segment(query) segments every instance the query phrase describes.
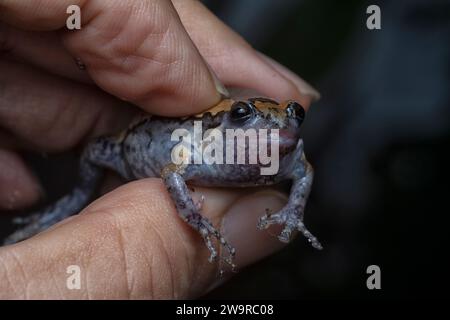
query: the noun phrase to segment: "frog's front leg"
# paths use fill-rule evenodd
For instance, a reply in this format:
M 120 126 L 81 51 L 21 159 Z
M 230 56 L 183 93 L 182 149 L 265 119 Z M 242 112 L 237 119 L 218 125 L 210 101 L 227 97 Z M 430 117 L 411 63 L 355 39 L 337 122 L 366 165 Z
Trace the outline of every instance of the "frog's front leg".
M 228 252 L 228 257 L 223 258 L 234 270 L 235 266 L 233 262 L 235 254 L 235 249 L 230 245 L 216 228 L 212 224 L 209 220 L 200 214 L 199 209 L 199 204 L 195 204 L 189 192 L 189 190 L 180 172 L 184 170 L 174 165 L 169 165 L 164 168 L 161 175 L 178 212 L 179 216 L 193 228 L 199 232 L 203 239 L 210 253 L 209 261 L 212 262 L 216 259 L 218 255 L 217 251 L 212 242 L 212 238 L 217 239 L 220 243 Z
M 303 150 L 303 142 L 300 140 L 295 151 L 296 157 L 294 158 L 293 169 L 291 175 L 293 182 L 290 195 L 286 206 L 282 208 L 279 212 L 272 214 L 267 213 L 259 219 L 258 229 L 267 229 L 270 225 L 275 224 L 283 225 L 284 228 L 278 237 L 280 241 L 288 243 L 290 241 L 292 232 L 296 230 L 300 231 L 308 240 L 314 248 L 321 250 L 322 246 L 318 240 L 305 226 L 303 221 L 304 213 L 304 209 L 310 192 L 313 180 L 313 169 L 306 159 Z

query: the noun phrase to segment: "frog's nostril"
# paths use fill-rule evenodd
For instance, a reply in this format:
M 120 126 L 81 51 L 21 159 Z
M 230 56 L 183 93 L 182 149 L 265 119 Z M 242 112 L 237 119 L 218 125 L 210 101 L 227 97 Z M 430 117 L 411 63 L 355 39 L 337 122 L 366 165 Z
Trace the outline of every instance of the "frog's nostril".
M 286 112 L 289 118 L 295 118 L 299 123 L 300 124 L 302 123 L 305 117 L 305 111 L 303 107 L 299 104 L 296 102 L 290 102 L 286 108 Z

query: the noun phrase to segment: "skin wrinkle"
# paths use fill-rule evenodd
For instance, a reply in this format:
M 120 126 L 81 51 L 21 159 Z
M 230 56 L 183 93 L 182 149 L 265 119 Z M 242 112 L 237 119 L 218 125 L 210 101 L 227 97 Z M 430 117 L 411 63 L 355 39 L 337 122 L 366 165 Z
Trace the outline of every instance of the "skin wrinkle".
M 179 61 L 173 58 L 177 56 L 176 48 L 182 48 L 183 46 L 176 44 L 174 40 L 180 40 L 175 36 L 177 30 L 172 31 L 173 27 L 174 28 L 180 27 L 178 26 L 180 25 L 174 24 L 174 20 L 170 19 L 165 27 L 164 31 L 160 34 L 161 38 L 159 40 L 155 50 L 155 61 L 164 66 L 169 66 Z M 174 52 L 169 57 L 161 48 L 165 47 L 173 48 Z M 170 42 L 170 41 L 172 41 L 172 46 Z M 165 53 L 163 56 L 162 53 Z M 186 57 L 181 57 L 184 58 Z
M 158 40 L 157 43 L 152 45 L 154 52 L 158 53 L 163 43 L 164 43 L 172 25 L 172 19 L 168 19 L 164 25 L 161 31 L 155 33 L 155 26 L 151 26 L 154 28 L 149 28 L 151 32 L 145 32 L 141 31 L 143 34 L 143 38 L 136 42 L 132 48 L 128 45 L 124 47 L 124 49 L 119 50 L 116 48 L 117 51 L 124 54 L 124 58 L 120 66 L 127 72 L 134 72 L 139 65 L 134 66 L 134 68 L 124 67 L 127 63 L 127 59 L 132 58 L 141 58 L 144 62 L 147 61 L 147 62 L 151 61 L 158 62 L 158 60 L 153 58 L 138 54 L 139 52 L 150 37 L 154 37 L 156 36 Z M 112 46 L 119 38 L 123 43 L 123 39 L 120 39 L 120 34 L 128 32 L 128 27 L 124 26 L 118 36 L 112 39 Z M 166 62 L 162 62 L 161 65 L 166 65 Z M 129 16 L 127 23 L 129 24 Z M 134 20 L 131 22 L 135 22 Z
M 104 10 L 101 6 L 97 6 L 98 2 L 90 0 L 80 0 L 84 2 L 80 6 L 79 4 L 81 12 L 85 12 L 87 14 L 82 14 L 81 17 L 81 25 L 83 26 L 87 26 L 91 25 L 92 20 L 93 21 L 99 16 L 103 15 L 105 11 Z M 63 31 L 68 34 L 72 31 L 67 30 Z M 99 7 L 96 11 L 95 7 Z
M 49 275 L 50 280 L 53 282 L 53 287 L 55 287 L 60 299 L 67 299 L 67 298 L 63 292 L 58 284 L 60 282 L 57 278 L 55 274 L 51 272 Z
M 118 54 L 126 57 L 133 53 L 135 53 L 137 48 L 140 48 L 145 41 L 152 35 L 163 35 L 167 33 L 167 28 L 165 25 L 169 26 L 172 22 L 171 19 L 163 20 L 160 19 L 162 23 L 168 20 L 168 24 L 164 24 L 161 31 L 158 31 L 158 28 L 161 28 L 161 24 L 153 23 L 147 28 L 151 33 L 144 30 L 139 30 L 139 32 L 143 34 L 143 40 L 138 42 L 134 46 L 130 46 L 129 35 L 129 29 L 126 24 L 135 23 L 136 17 L 133 13 L 137 10 L 134 6 L 124 5 L 119 5 L 117 9 L 110 9 L 101 16 L 104 17 L 108 17 L 112 15 L 111 10 L 120 10 L 121 19 L 126 14 L 125 22 L 121 22 L 121 26 L 117 27 L 117 32 L 114 34 L 105 34 L 105 30 L 104 26 L 100 27 L 97 27 L 93 19 L 90 24 L 86 25 L 84 32 L 81 36 L 86 37 L 86 34 L 93 34 L 87 37 L 95 37 L 96 43 L 98 41 L 97 37 L 104 38 L 103 47 L 107 49 L 100 52 L 93 52 L 105 54 L 109 52 L 110 55 L 100 59 L 102 61 L 111 61 L 115 60 L 114 56 Z M 123 61 L 124 57 L 118 57 Z M 108 28 L 109 32 L 113 28 Z M 125 37 L 121 36 L 125 32 Z
M 148 282 L 149 284 L 150 295 L 150 299 L 154 299 L 154 292 L 153 294 L 154 285 L 153 280 L 154 282 L 154 276 L 152 270 L 153 270 L 154 258 L 155 254 L 147 254 L 150 252 L 154 251 L 153 246 L 151 241 L 146 241 L 144 242 L 146 246 L 144 248 L 140 247 L 139 248 L 141 255 L 146 262 L 147 268 L 146 268 L 149 279 L 150 278 Z M 144 225 L 148 225 L 146 224 L 152 225 L 148 215 L 147 216 L 145 213 L 141 216 L 146 220 L 141 224 Z M 134 291 L 130 291 L 130 296 L 133 296 Z M 150 247 L 147 247 L 146 243 L 150 243 Z M 136 291 L 136 296 L 138 296 L 137 293 Z M 140 209 L 139 211 L 138 209 L 138 215 L 139 213 Z
M 92 300 L 91 293 L 90 285 L 91 283 L 89 275 L 90 273 L 90 269 L 91 268 L 87 267 L 85 273 L 86 273 L 85 280 L 86 286 L 86 290 L 87 300 Z
M 135 296 L 137 297 L 139 296 L 134 293 L 140 290 L 139 287 L 139 281 L 137 276 L 136 278 L 136 272 L 134 272 L 135 268 L 133 263 L 133 267 L 127 267 L 129 271 L 129 273 L 127 270 L 128 284 L 128 295 L 127 299 L 132 300 Z M 140 250 L 140 248 L 136 248 L 135 250 L 139 250 L 138 253 L 133 253 L 129 259 L 132 261 L 138 261 L 140 262 L 143 258 L 143 256 Z M 146 263 L 142 263 L 143 266 Z
M 176 244 L 181 244 L 183 248 L 182 251 L 184 254 L 184 258 L 177 264 L 181 267 L 176 268 L 182 270 L 188 270 L 184 273 L 188 276 L 187 277 L 183 277 L 184 283 L 181 279 L 179 282 L 179 287 L 183 287 L 187 284 L 192 283 L 193 275 L 196 269 L 195 266 L 197 263 L 193 262 L 197 259 L 192 259 L 191 256 L 197 256 L 200 251 L 198 248 L 193 248 L 192 243 L 198 244 L 199 237 L 189 228 L 184 223 L 180 224 L 181 221 L 176 221 L 177 227 L 183 228 L 187 232 L 172 232 L 178 238 L 173 240 Z M 187 234 L 189 238 L 195 237 L 194 241 L 185 239 Z M 173 296 L 177 298 L 181 298 L 179 294 Z M 182 267 L 180 266 L 183 262 L 186 267 Z M 200 244 L 203 245 L 203 243 Z M 194 254 L 191 253 L 194 252 Z
M 128 293 L 128 299 L 131 299 L 132 296 L 134 291 L 135 285 L 135 279 L 133 271 L 133 268 L 129 266 L 128 259 L 127 251 L 124 244 L 128 242 L 124 240 L 127 239 L 126 234 L 123 232 L 129 230 L 124 230 L 124 228 L 120 226 L 123 224 L 123 223 L 121 219 L 123 217 L 117 217 L 117 215 L 116 214 L 117 224 L 117 229 L 119 233 L 120 249 L 122 250 L 126 277 L 128 290 L 127 295 Z M 136 211 L 136 207 L 133 207 L 132 211 Z M 132 220 L 135 221 L 134 217 L 132 217 Z
M 16 281 L 12 281 L 11 278 L 10 274 L 9 269 L 10 264 L 5 261 L 5 257 L 2 257 L 0 254 L 0 274 L 4 274 L 6 276 L 1 278 L 5 280 L 7 284 L 5 288 L 14 291 L 15 296 L 19 297 L 20 296 L 19 292 L 23 292 L 23 289 L 22 291 L 18 288 L 17 283 Z M 5 272 L 1 272 L 2 268 Z M 1 296 L 2 292 L 0 292 Z M 16 274 L 13 275 L 16 276 Z M 8 291 L 10 290 L 5 290 Z
M 113 211 L 108 208 L 101 211 L 102 218 L 99 220 L 103 226 L 108 225 L 107 232 L 107 241 L 101 241 L 101 243 L 106 243 L 112 246 L 115 252 L 122 250 L 121 253 L 122 259 L 118 259 L 123 266 L 123 270 L 122 274 L 124 278 L 119 280 L 123 280 L 127 287 L 129 287 L 128 275 L 127 270 L 126 252 L 125 253 L 123 245 L 120 241 L 122 240 L 123 225 L 120 221 L 120 217 L 118 217 L 117 212 Z M 98 252 L 102 252 L 105 250 L 99 247 L 94 251 Z M 116 243 L 110 241 L 114 238 Z M 125 294 L 129 295 L 129 291 Z M 114 281 L 118 281 L 115 278 Z
M 68 247 L 67 251 L 72 252 L 74 246 L 80 246 L 81 250 L 77 250 L 82 254 L 77 255 L 74 260 L 78 262 L 81 267 L 82 265 L 82 272 L 84 281 L 81 284 L 85 283 L 86 290 L 83 291 L 89 300 L 95 297 L 95 291 L 92 290 L 91 282 L 95 283 L 96 278 L 95 276 L 93 282 L 90 274 L 90 270 L 94 269 L 92 261 L 96 258 L 97 253 L 103 251 L 101 247 L 102 243 L 108 242 L 97 237 L 97 241 L 93 242 L 88 240 L 88 242 L 80 241 L 74 238 L 79 244 L 75 244 L 71 241 L 66 242 Z M 94 220 L 89 223 L 89 221 L 83 223 L 95 228 L 96 225 L 100 224 L 99 219 L 95 216 L 101 214 L 100 212 L 93 211 L 89 213 L 89 219 Z M 106 223 L 102 223 L 102 230 L 108 230 L 111 228 L 105 227 Z M 66 252 L 66 250 L 62 248 L 61 252 Z M 88 233 L 94 232 L 91 230 L 87 230 Z M 59 226 L 59 227 L 63 227 L 64 223 Z M 78 218 L 75 215 L 74 219 Z M 105 236 L 105 231 L 102 235 Z
M 110 38 L 106 45 L 106 52 L 110 54 L 108 61 L 113 61 L 117 59 L 119 60 L 119 63 L 112 63 L 117 65 L 119 70 L 122 70 L 126 73 L 130 72 L 134 74 L 135 68 L 132 70 L 123 67 L 128 56 L 134 54 L 143 44 L 150 36 L 149 34 L 146 34 L 141 31 L 139 32 L 144 34 L 143 35 L 142 39 L 131 39 L 134 41 L 130 41 L 129 36 L 127 38 L 127 33 L 129 29 L 126 24 L 130 24 L 130 17 L 131 13 L 129 13 L 126 18 L 126 22 L 122 23 L 125 25 L 119 29 L 117 34 Z M 130 46 L 131 43 L 134 46 Z M 122 35 L 125 34 L 125 37 Z
M 161 85 L 154 82 L 152 91 L 148 91 L 141 93 L 135 93 L 133 98 L 136 103 L 140 104 L 144 104 L 148 99 L 157 97 L 158 95 L 162 96 L 164 95 L 168 97 L 168 95 L 172 90 L 165 85 Z M 157 75 L 155 71 L 155 79 L 168 78 L 171 73 L 169 72 L 171 65 L 167 65 L 158 72 Z M 185 97 L 186 104 L 191 106 L 196 97 L 194 92 Z M 180 88 L 184 87 L 183 83 L 187 81 L 180 81 L 183 80 L 179 78 L 180 84 L 173 83 L 172 85 Z M 173 61 L 174 64 L 180 63 L 183 65 L 182 61 Z M 169 81 L 174 81 L 178 79 L 174 79 Z M 156 62 L 153 59 L 152 62 Z
M 53 288 L 57 289 L 56 290 L 57 296 L 55 296 L 59 299 L 65 299 L 65 296 L 58 285 L 57 277 L 56 278 L 57 273 L 55 269 L 50 268 L 46 268 L 45 271 L 41 269 L 40 268 L 39 273 L 47 275 L 45 277 L 47 280 L 48 278 L 50 283 L 53 283 Z M 40 256 L 45 256 L 50 260 L 52 260 L 54 256 L 53 252 L 45 254 L 46 252 Z M 51 297 L 55 293 L 45 293 L 43 298 L 47 299 Z M 58 258 L 57 255 L 56 258 Z
M 129 267 L 126 251 L 124 243 L 125 243 L 124 238 L 124 236 L 122 228 L 120 228 L 120 224 L 118 224 L 117 226 L 118 234 L 117 240 L 118 238 L 119 251 L 121 252 L 122 256 L 124 272 L 126 279 L 127 286 L 128 290 L 127 291 L 127 299 L 130 300 L 131 298 L 131 293 L 134 287 L 132 274 L 130 274 L 131 270 Z
M 14 284 L 17 280 L 21 279 L 22 287 L 26 289 L 21 291 L 26 293 L 25 294 L 25 299 L 28 299 L 29 295 L 30 282 L 27 280 L 27 276 L 23 266 L 19 258 L 13 249 L 7 252 L 7 256 L 9 256 L 14 261 L 13 266 L 14 264 L 18 267 L 15 268 L 14 276 L 15 276 L 20 273 L 19 279 L 14 279 Z
M 154 252 L 155 247 L 162 250 L 157 250 L 165 257 L 168 262 L 170 270 L 170 275 L 172 286 L 172 297 L 180 296 L 177 292 L 176 294 L 174 275 L 174 270 L 172 267 L 172 260 L 170 255 L 163 237 L 157 228 L 154 227 L 155 221 L 151 219 L 150 215 L 144 215 L 145 219 L 147 220 L 149 225 L 151 229 L 148 233 L 156 237 L 157 241 L 158 241 L 159 245 L 151 247 Z M 151 269 L 151 278 L 154 279 L 153 273 L 153 269 Z M 158 255 L 152 255 L 152 260 L 153 262 L 153 257 Z M 178 235 L 178 231 L 174 233 Z M 166 269 L 164 268 L 158 268 L 161 269 Z M 156 221 L 156 225 L 158 224 Z
M 160 248 L 159 252 L 162 259 L 163 257 L 166 262 L 167 268 L 161 268 L 161 267 L 158 269 L 168 269 L 170 274 L 170 279 L 171 283 L 169 287 L 171 288 L 171 297 L 175 299 L 175 290 L 176 292 L 175 285 L 174 274 L 174 270 L 172 266 L 172 259 L 171 259 L 166 246 L 164 239 L 161 234 L 158 228 L 152 228 L 153 230 L 152 231 L 160 245 L 156 246 L 156 248 Z M 153 273 L 153 268 L 152 271 Z
M 190 98 L 189 104 L 193 104 L 196 96 L 199 95 L 202 81 L 203 82 L 207 82 L 209 81 L 214 82 L 213 76 L 211 72 L 213 72 L 212 70 L 206 74 L 206 75 L 202 73 L 200 68 L 196 65 L 185 65 L 185 68 L 189 68 L 191 70 L 186 70 L 186 73 L 188 73 L 192 74 L 193 81 L 197 81 L 197 84 L 194 86 L 195 90 L 189 98 Z M 191 86 L 191 81 L 183 83 L 178 84 L 181 86 Z M 205 110 L 209 108 L 210 108 L 210 106 L 203 109 Z M 204 77 L 205 76 L 209 79 L 205 79 Z M 200 76 L 203 74 L 203 77 Z
M 136 54 L 127 56 L 126 59 L 131 59 L 142 60 L 146 62 L 142 64 L 138 62 L 134 64 L 138 67 L 144 65 L 149 65 L 156 64 L 160 67 L 154 71 L 155 75 L 155 79 L 167 78 L 171 75 L 176 74 L 170 71 L 179 69 L 178 65 L 184 66 L 183 59 L 176 59 L 177 54 L 174 54 L 172 60 L 163 61 L 158 58 L 161 52 L 157 49 L 154 57 L 139 56 Z M 133 100 L 142 103 L 151 97 L 154 97 L 156 92 L 158 91 L 161 93 L 168 90 L 163 89 L 166 85 L 163 87 L 156 82 L 153 85 L 153 90 L 146 90 L 143 92 L 137 91 L 131 94 Z M 174 84 L 174 86 L 182 88 L 186 82 L 185 79 L 179 79 L 175 78 L 171 81 L 177 81 L 181 82 L 178 85 Z M 190 73 L 194 79 L 198 77 L 193 71 Z M 164 43 L 166 35 L 164 38 L 160 40 Z M 156 73 L 162 74 L 159 77 Z M 186 68 L 191 66 L 186 65 Z M 137 70 L 142 72 L 142 70 Z
M 154 276 L 152 272 L 150 271 L 154 269 L 154 257 L 152 254 L 150 257 L 150 264 L 149 268 L 150 270 L 149 274 L 150 280 L 149 282 L 150 286 L 150 299 L 154 300 L 155 298 L 154 288 L 155 288 L 154 280 Z
M 184 259 L 188 276 L 189 280 L 190 278 L 192 283 L 194 279 L 194 275 L 196 274 L 195 262 L 200 260 L 197 259 L 197 258 L 199 250 L 194 250 L 194 254 L 189 254 L 192 252 L 192 248 L 188 248 L 188 247 L 192 247 L 192 244 L 186 240 L 186 238 L 183 233 L 175 233 L 178 238 L 178 243 L 181 243 L 183 247 L 184 257 Z
M 90 248 L 90 254 L 88 255 L 88 259 L 89 263 L 86 267 L 86 291 L 88 300 L 94 299 L 98 298 L 96 296 L 97 293 L 96 286 L 92 286 L 91 283 L 95 283 L 96 277 L 91 275 L 91 271 L 95 269 L 93 261 L 94 261 L 98 252 L 106 251 L 102 248 L 109 240 L 109 236 L 111 232 L 110 228 L 115 226 L 110 223 L 109 219 L 103 219 L 103 224 L 102 222 L 104 233 L 101 239 L 97 239 L 96 244 L 97 245 L 91 246 L 88 244 L 93 242 L 91 241 L 87 243 Z M 112 216 L 111 212 L 103 211 L 101 215 Z M 95 216 L 96 212 L 91 212 L 92 219 L 97 220 Z M 99 223 L 96 221 L 97 225 Z M 100 212 L 96 213 L 99 214 Z
M 122 211 L 121 207 L 127 206 L 127 210 L 139 214 L 140 207 L 135 205 L 134 202 L 129 202 L 130 206 L 124 204 L 111 207 L 101 208 L 98 210 L 92 211 L 87 214 L 101 216 L 99 219 L 102 221 L 108 221 L 111 219 L 116 222 L 111 222 L 113 229 L 108 232 L 117 234 L 115 238 L 118 240 L 119 250 L 122 250 L 122 261 L 125 265 L 129 265 L 126 261 L 126 250 L 122 243 L 120 244 L 121 238 L 123 242 L 123 239 L 127 236 L 122 232 L 128 231 L 128 227 L 123 231 L 123 226 L 122 217 L 117 213 Z M 129 299 L 133 294 L 132 290 L 131 292 L 132 287 L 128 285 L 130 282 L 127 277 L 126 282 L 127 286 L 130 290 L 126 293 L 129 295 Z M 155 247 L 161 247 L 159 244 L 158 246 L 154 246 L 146 253 L 150 252 L 155 251 Z M 155 234 L 153 227 L 149 233 L 153 238 Z M 127 271 L 130 267 L 124 267 L 125 274 L 128 275 Z M 142 216 L 148 219 L 147 214 Z M 128 222 L 124 224 L 130 224 L 129 220 Z M 146 225 L 146 223 L 142 223 L 142 225 Z M 161 251 L 161 252 L 165 253 L 165 250 Z M 126 218 L 129 219 L 129 216 Z
M 151 254 L 149 257 L 149 255 L 145 253 L 148 252 L 148 245 L 145 245 L 145 248 L 144 246 L 139 248 L 140 252 L 140 255 L 145 262 L 142 267 L 146 269 L 144 270 L 150 270 L 152 266 L 152 262 L 153 258 Z M 149 285 L 149 290 L 144 294 L 146 294 L 150 293 L 150 297 L 152 300 L 153 294 L 153 278 L 150 272 L 147 273 L 150 278 L 148 282 L 150 286 Z M 139 298 L 139 294 L 134 297 Z

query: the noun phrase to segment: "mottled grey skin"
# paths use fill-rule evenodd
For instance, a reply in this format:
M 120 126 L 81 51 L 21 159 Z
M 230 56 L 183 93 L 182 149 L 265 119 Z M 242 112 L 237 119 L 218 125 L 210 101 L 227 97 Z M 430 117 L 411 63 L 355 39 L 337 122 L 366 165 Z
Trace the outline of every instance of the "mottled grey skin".
M 209 111 L 200 115 L 180 119 L 156 117 L 146 117 L 134 124 L 125 132 L 113 137 L 101 137 L 90 143 L 83 152 L 80 163 L 79 182 L 72 192 L 59 200 L 51 206 L 26 218 L 15 219 L 16 223 L 28 225 L 7 237 L 5 244 L 10 244 L 27 238 L 47 228 L 57 222 L 83 209 L 92 198 L 101 180 L 103 168 L 113 169 L 129 181 L 147 177 L 162 177 L 181 218 L 185 221 L 202 236 L 211 254 L 210 262 L 217 258 L 217 251 L 211 239 L 217 239 L 229 254 L 223 259 L 233 266 L 234 249 L 211 223 L 201 215 L 199 205 L 194 203 L 186 183 L 196 186 L 245 187 L 275 184 L 285 180 L 292 180 L 292 187 L 288 202 L 280 211 L 272 214 L 267 213 L 260 218 L 257 228 L 264 229 L 273 224 L 283 225 L 283 229 L 279 236 L 279 241 L 288 242 L 294 230 L 300 230 L 316 249 L 322 249 L 320 243 L 305 227 L 303 220 L 304 209 L 310 190 L 313 179 L 313 169 L 306 159 L 303 150 L 303 143 L 299 135 L 299 129 L 304 117 L 304 109 L 296 103 L 288 101 L 282 104 L 263 98 L 256 98 L 238 103 L 230 99 L 224 100 Z M 199 164 L 175 165 L 171 159 L 171 150 L 179 142 L 170 140 L 174 129 L 184 128 L 192 132 L 194 121 L 202 120 L 203 131 L 217 127 L 224 135 L 225 129 L 280 129 L 280 169 L 276 175 L 264 176 L 260 174 L 261 164 L 248 164 L 248 156 L 245 164 Z M 238 112 L 232 113 L 235 108 L 248 113 L 243 120 Z

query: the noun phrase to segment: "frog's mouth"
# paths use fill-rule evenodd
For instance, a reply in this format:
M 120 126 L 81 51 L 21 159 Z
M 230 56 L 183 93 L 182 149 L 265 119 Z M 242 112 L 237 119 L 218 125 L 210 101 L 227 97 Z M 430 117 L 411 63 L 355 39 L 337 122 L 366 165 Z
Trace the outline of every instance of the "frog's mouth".
M 280 153 L 282 154 L 286 154 L 291 152 L 295 150 L 297 143 L 299 139 L 299 134 L 296 132 L 292 130 L 284 129 L 280 129 L 279 132 L 279 145 Z

